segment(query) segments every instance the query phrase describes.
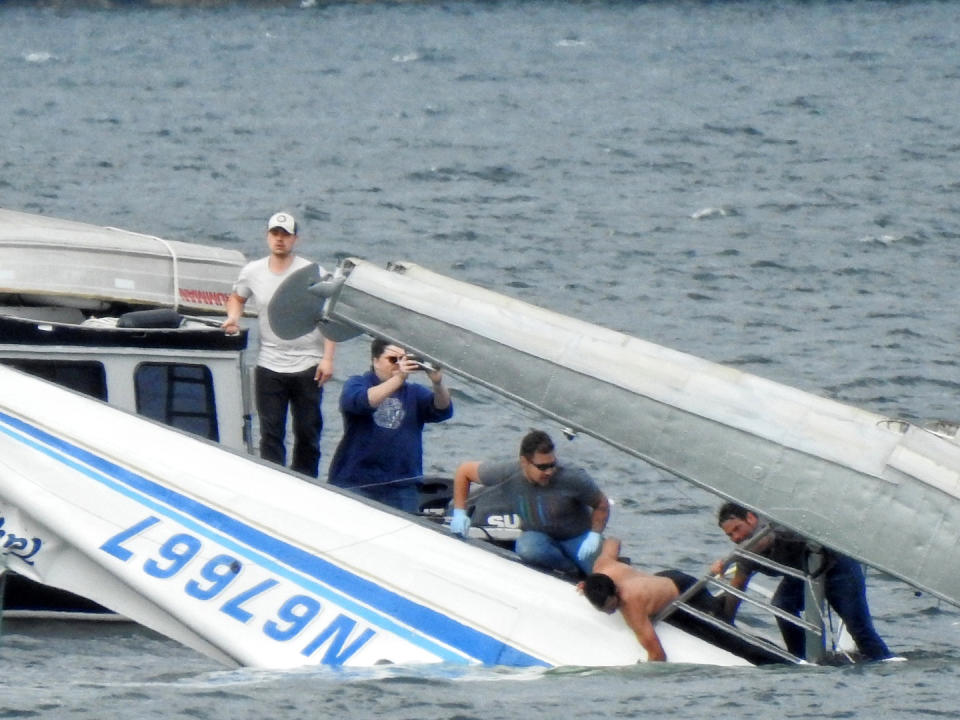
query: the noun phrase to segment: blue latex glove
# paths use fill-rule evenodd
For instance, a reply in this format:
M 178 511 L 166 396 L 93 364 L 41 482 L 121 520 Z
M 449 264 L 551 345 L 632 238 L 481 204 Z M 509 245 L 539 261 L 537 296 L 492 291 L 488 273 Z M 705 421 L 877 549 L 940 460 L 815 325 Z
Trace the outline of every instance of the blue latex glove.
M 598 553 L 603 538 L 601 534 L 594 531 L 590 531 L 578 549 L 577 553 L 577 557 L 580 562 L 585 562 Z
M 450 524 L 450 528 L 451 532 L 465 538 L 471 525 L 471 521 L 465 510 L 457 508 L 453 510 L 453 515 Z

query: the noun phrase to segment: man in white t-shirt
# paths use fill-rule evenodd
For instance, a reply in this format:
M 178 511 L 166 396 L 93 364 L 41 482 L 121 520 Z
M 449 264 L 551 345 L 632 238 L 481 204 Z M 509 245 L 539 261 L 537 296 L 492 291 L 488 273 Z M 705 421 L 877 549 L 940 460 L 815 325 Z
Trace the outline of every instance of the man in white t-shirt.
M 260 457 L 285 466 L 286 454 L 285 449 L 286 419 L 288 406 L 293 420 L 294 445 L 291 469 L 317 478 L 320 455 L 322 385 L 332 376 L 336 343 L 323 337 L 318 328 L 293 340 L 283 340 L 272 331 L 266 308 L 276 290 L 292 273 L 312 263 L 293 252 L 298 239 L 296 220 L 287 212 L 278 212 L 269 219 L 267 229 L 268 256 L 249 263 L 243 268 L 226 303 L 227 317 L 222 326 L 227 333 L 235 333 L 247 299 L 253 298 L 259 309 L 260 344 L 255 377 L 257 410 L 260 423 Z M 327 273 L 319 268 L 320 276 Z

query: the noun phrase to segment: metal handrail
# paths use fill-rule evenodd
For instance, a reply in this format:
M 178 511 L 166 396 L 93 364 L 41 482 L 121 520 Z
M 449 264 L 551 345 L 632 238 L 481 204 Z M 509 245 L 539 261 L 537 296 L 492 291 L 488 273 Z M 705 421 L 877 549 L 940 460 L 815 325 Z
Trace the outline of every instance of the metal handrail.
M 708 573 L 680 595 L 669 605 L 663 609 L 652 618 L 654 622 L 664 619 L 672 613 L 676 604 L 685 601 L 700 591 L 714 578 Z M 724 571 L 739 554 L 755 546 L 772 532 L 772 527 L 768 525 L 762 528 L 757 532 L 742 545 L 738 547 L 722 561 L 722 567 Z
M 727 592 L 751 604 L 801 628 L 819 635 L 823 634 L 822 625 L 816 625 L 802 619 L 767 602 L 762 601 L 735 587 L 727 581 L 712 577 L 707 579 L 707 583 L 721 587 Z M 679 602 L 679 598 L 673 602 Z M 684 602 L 685 606 L 690 607 Z
M 822 610 L 818 603 L 816 609 L 816 618 L 820 622 L 811 622 L 774 606 L 771 602 L 761 600 L 734 586 L 722 577 L 707 573 L 652 618 L 654 623 L 664 620 L 678 610 L 695 617 L 722 631 L 791 662 L 798 663 L 804 660 L 768 640 L 741 630 L 733 624 L 690 605 L 688 600 L 709 585 L 719 587 L 729 594 L 779 619 L 796 626 L 813 636 L 823 639 L 825 634 Z M 751 551 L 773 532 L 773 526 L 767 525 L 758 530 L 753 536 L 733 550 L 720 564 L 725 571 L 738 557 L 779 574 L 803 580 L 811 594 L 815 596 L 811 576 L 807 573 L 769 559 Z
M 801 659 L 767 639 L 747 632 L 712 615 L 696 608 L 684 602 L 680 604 L 683 611 L 730 635 L 734 636 L 758 648 L 762 649 L 787 661 L 794 663 L 803 662 Z

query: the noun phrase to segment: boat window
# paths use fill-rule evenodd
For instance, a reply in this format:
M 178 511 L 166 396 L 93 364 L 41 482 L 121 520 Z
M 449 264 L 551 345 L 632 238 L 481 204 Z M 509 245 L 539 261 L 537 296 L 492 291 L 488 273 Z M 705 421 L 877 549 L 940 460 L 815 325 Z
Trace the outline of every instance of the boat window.
M 40 378 L 82 393 L 100 400 L 107 401 L 106 375 L 103 364 L 99 362 L 70 360 L 62 361 L 16 358 L 3 358 L 0 362 Z
M 214 441 L 219 441 L 219 434 L 212 374 L 207 366 L 194 364 L 145 363 L 138 365 L 135 375 L 136 408 L 138 413 L 163 423 L 201 436 Z

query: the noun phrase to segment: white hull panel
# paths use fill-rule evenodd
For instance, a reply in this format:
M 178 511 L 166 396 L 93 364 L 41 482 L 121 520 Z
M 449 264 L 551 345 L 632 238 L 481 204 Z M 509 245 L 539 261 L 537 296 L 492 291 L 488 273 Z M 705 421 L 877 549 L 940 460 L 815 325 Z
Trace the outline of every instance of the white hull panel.
M 5 558 L 15 572 L 83 595 L 229 664 L 279 668 L 311 664 L 367 666 L 379 663 L 473 663 L 542 666 L 631 664 L 644 658 L 643 650 L 619 617 L 595 612 L 572 586 L 392 512 L 383 511 L 336 492 L 9 369 L 0 367 L 0 504 Z M 746 662 L 666 624 L 658 629 L 671 661 L 742 665 Z

